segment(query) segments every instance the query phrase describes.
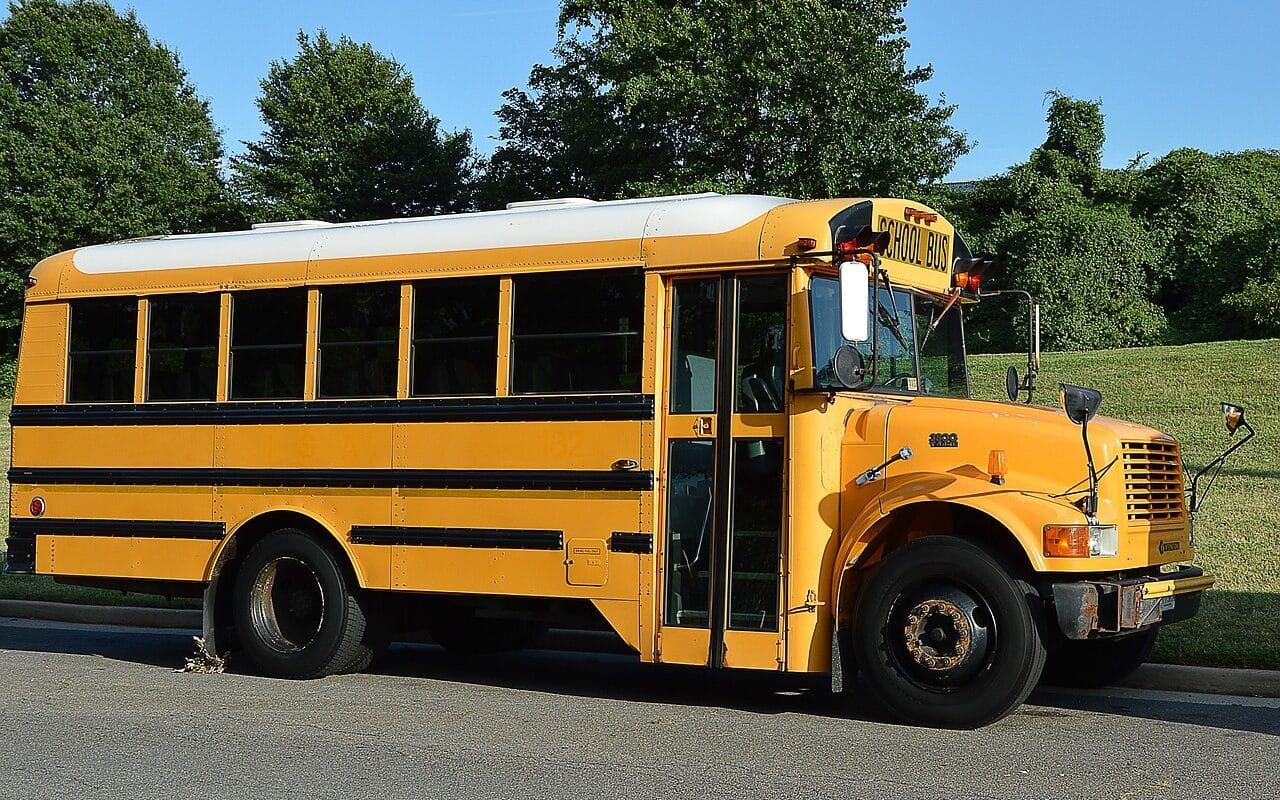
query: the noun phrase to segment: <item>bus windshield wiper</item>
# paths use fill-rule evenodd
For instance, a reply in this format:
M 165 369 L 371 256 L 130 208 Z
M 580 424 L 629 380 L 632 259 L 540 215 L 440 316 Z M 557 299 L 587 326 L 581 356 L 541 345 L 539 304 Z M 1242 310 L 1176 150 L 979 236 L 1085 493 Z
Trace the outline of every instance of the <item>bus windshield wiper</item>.
M 941 322 L 946 315 L 957 303 L 960 297 L 960 293 L 957 288 L 952 294 L 946 305 L 938 312 L 935 305 L 931 311 L 931 320 L 920 343 L 920 350 L 923 351 L 931 335 Z
M 911 346 L 906 341 L 901 331 L 900 324 L 896 314 L 890 312 L 881 302 L 877 301 L 878 307 L 878 312 L 881 323 L 891 331 L 903 348 L 910 350 Z
M 885 306 L 877 291 L 877 299 L 876 297 L 878 315 L 882 324 L 889 328 L 903 348 L 911 350 L 911 345 L 906 342 L 901 330 L 898 310 L 894 296 L 893 288 L 887 273 L 881 269 L 879 273 L 883 280 L 892 310 Z

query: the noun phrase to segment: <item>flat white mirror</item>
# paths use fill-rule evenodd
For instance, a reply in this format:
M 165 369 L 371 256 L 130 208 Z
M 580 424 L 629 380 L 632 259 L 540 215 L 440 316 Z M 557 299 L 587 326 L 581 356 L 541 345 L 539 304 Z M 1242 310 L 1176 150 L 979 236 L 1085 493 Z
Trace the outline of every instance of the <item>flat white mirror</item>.
M 844 339 L 853 342 L 862 342 L 870 339 L 870 322 L 869 291 L 870 275 L 868 266 L 858 261 L 852 261 L 841 264 L 839 269 L 841 306 L 841 332 Z

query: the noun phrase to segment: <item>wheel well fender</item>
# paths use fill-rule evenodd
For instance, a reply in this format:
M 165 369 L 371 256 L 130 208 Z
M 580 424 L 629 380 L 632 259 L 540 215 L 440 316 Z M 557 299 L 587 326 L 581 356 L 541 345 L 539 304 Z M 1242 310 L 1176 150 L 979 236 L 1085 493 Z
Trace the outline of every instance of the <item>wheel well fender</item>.
M 1081 512 L 1065 502 L 995 486 L 986 481 L 959 475 L 940 486 L 937 476 L 906 475 L 891 481 L 888 490 L 847 528 L 837 553 L 832 584 L 836 595 L 832 599 L 837 626 L 849 619 L 864 572 L 895 548 L 917 537 L 939 534 L 955 535 L 977 542 L 1026 579 L 1046 568 L 1040 544 L 1043 525 L 1049 522 L 1070 522 L 1084 519 Z M 920 481 L 932 481 L 926 489 Z
M 292 527 L 306 532 L 328 549 L 350 570 L 350 577 L 356 579 L 358 585 L 365 585 L 356 563 L 333 525 L 311 512 L 299 509 L 284 507 L 260 513 L 246 519 L 236 525 L 224 539 L 208 566 L 206 579 L 210 581 L 216 580 L 228 566 L 234 564 L 258 542 L 268 534 L 279 529 Z
M 253 516 L 236 525 L 222 543 L 209 563 L 203 606 L 204 648 L 211 653 L 226 652 L 234 636 L 232 621 L 232 591 L 238 567 L 244 556 L 252 547 L 272 532 L 284 528 L 295 528 L 305 532 L 328 550 L 358 586 L 364 585 L 356 562 L 331 524 L 309 512 L 293 508 L 277 508 Z

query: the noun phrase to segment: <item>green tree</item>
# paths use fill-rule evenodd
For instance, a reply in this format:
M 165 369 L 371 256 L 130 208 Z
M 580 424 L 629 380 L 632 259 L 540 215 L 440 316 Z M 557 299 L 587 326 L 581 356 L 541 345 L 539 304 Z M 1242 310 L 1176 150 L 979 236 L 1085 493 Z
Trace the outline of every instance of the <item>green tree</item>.
M 1267 286 L 1273 289 L 1280 280 L 1275 227 L 1280 218 L 1280 152 L 1259 150 L 1213 155 L 1186 148 L 1172 151 L 1143 172 L 1135 182 L 1134 213 L 1149 226 L 1159 247 L 1163 281 L 1160 298 L 1174 317 L 1177 341 L 1261 336 L 1276 330 L 1274 324 L 1268 327 L 1255 308 L 1266 308 Z M 1246 297 L 1257 297 L 1257 302 L 1246 302 Z
M 1097 173 L 1101 168 L 1102 149 L 1105 143 L 1105 125 L 1100 103 L 1072 98 L 1053 90 L 1048 96 L 1053 97 L 1047 119 L 1048 127 L 1046 139 L 1038 152 L 1060 156 L 1073 171 L 1081 173 Z
M 1151 344 L 1162 340 L 1168 327 L 1163 309 L 1153 301 L 1161 274 L 1160 247 L 1140 221 L 1131 216 L 1127 200 L 1131 193 L 1129 171 L 1102 171 L 1101 156 L 1105 135 L 1101 104 L 1050 93 L 1046 140 L 1027 159 L 1004 174 L 981 182 L 968 205 L 976 247 L 994 253 L 1004 268 L 992 281 L 994 286 L 1028 289 L 1042 303 L 1043 343 L 1049 349 L 1083 350 Z M 974 311 L 971 340 L 978 350 L 1018 349 L 1023 343 L 1022 319 L 1010 303 L 994 301 Z
M 1065 205 L 1043 214 L 1029 215 L 1017 212 L 1003 215 L 989 236 L 1008 272 L 999 284 L 1028 290 L 1042 305 L 1043 346 L 1052 350 L 1085 350 L 1144 345 L 1160 342 L 1167 326 L 1163 310 L 1153 302 L 1151 279 L 1159 255 L 1143 226 L 1122 209 L 1090 204 Z M 981 350 L 1017 350 L 1024 344 L 1025 316 L 1011 302 L 993 303 L 976 319 L 973 339 Z
M 954 107 L 928 99 L 917 88 L 933 74 L 930 67 L 907 67 L 901 0 L 563 0 L 554 65 L 533 68 L 528 91 L 510 89 L 499 113 L 501 143 L 491 159 L 482 205 L 549 195 L 583 195 L 600 198 L 708 189 L 814 197 L 897 193 L 921 183 L 940 180 L 970 145 L 949 123 Z
M 412 78 L 398 62 L 344 36 L 334 42 L 322 30 L 313 38 L 302 32 L 298 34 L 299 53 L 291 60 L 272 62 L 257 102 L 266 130 L 260 142 L 248 143 L 245 154 L 232 159 L 233 183 L 259 219 L 314 218 L 333 222 L 427 215 L 469 208 L 468 182 L 474 161 L 470 132 L 441 133 L 438 119 L 428 113 L 414 91 Z
M 228 202 L 217 170 L 223 151 L 206 103 L 197 96 L 175 54 L 150 38 L 133 13 L 119 14 L 103 1 L 20 0 L 9 4 L 9 17 L 0 24 L 0 233 L 0 352 L 11 355 L 16 345 L 22 302 L 21 274 L 45 256 L 66 248 L 128 237 L 208 230 L 235 220 L 234 206 Z

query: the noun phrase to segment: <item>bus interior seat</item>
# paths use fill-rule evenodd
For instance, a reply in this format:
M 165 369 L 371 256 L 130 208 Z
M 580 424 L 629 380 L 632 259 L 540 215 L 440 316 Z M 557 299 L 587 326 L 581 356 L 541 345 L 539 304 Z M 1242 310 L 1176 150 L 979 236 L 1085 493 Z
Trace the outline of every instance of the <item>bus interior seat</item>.
M 702 354 L 686 353 L 681 356 L 673 377 L 673 408 L 697 411 L 709 411 L 715 408 L 715 357 Z
M 752 365 L 744 371 L 741 382 L 741 398 L 743 402 L 743 411 L 759 413 L 779 413 L 783 411 L 781 387 L 782 383 L 781 376 L 773 366 L 767 367 Z

